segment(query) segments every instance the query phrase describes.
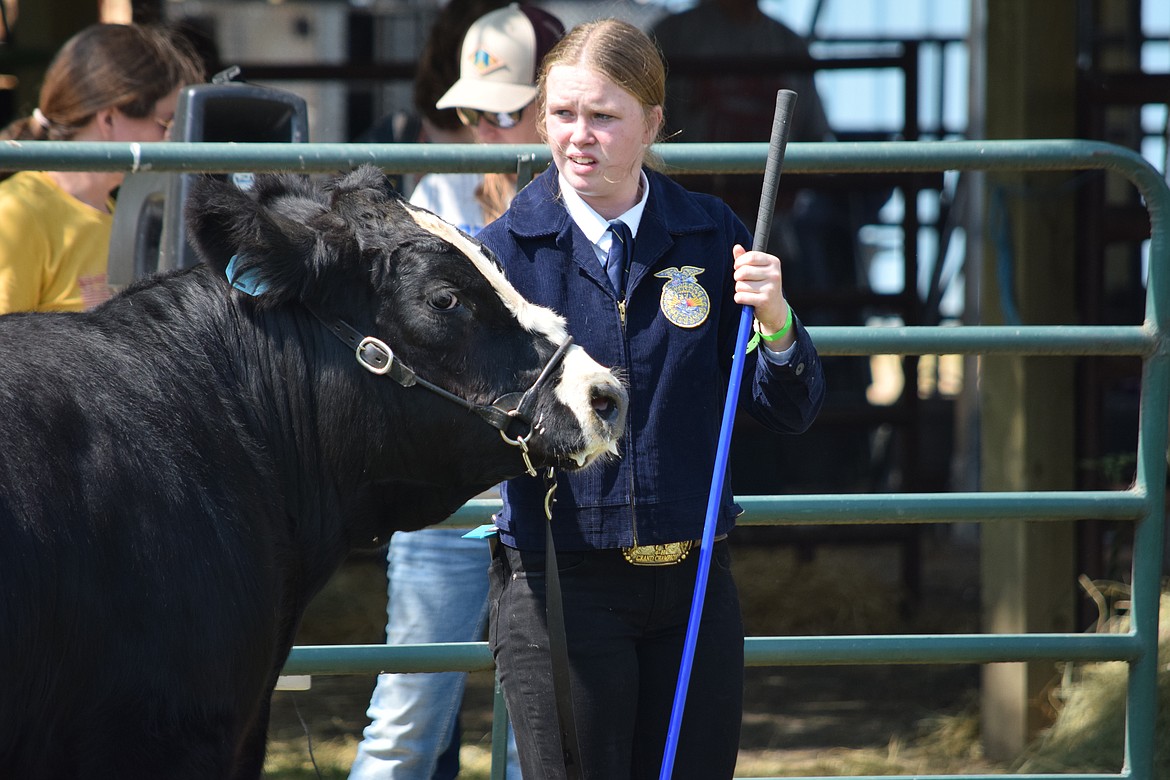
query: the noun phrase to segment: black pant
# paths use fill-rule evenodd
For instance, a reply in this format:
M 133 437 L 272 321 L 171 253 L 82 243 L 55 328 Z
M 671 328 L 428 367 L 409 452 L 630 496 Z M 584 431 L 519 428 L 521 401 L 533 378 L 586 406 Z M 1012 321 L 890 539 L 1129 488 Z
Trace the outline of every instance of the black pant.
M 696 548 L 682 563 L 662 567 L 633 566 L 616 550 L 558 553 L 571 671 L 571 692 L 581 754 L 579 760 L 581 780 L 651 780 L 659 777 L 700 554 Z M 552 679 L 545 608 L 545 553 L 523 552 L 499 545 L 491 567 L 490 640 L 515 732 L 523 774 L 527 780 L 555 780 L 565 776 Z M 732 777 L 737 757 L 743 698 L 743 627 L 737 591 L 731 574 L 729 545 L 723 540 L 715 545 L 673 774 L 674 779 L 716 780 Z

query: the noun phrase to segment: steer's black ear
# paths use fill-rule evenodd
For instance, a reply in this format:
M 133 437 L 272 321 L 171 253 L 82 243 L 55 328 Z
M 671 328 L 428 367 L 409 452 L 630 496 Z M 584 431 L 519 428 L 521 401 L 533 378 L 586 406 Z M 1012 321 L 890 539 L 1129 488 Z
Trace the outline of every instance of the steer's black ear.
M 352 239 L 360 251 L 376 249 L 390 256 L 402 238 L 405 214 L 403 205 L 405 200 L 382 170 L 372 165 L 364 164 L 328 184 L 326 188 L 331 196 L 330 208 L 339 220 L 336 226 L 344 235 L 333 233 L 330 243 L 341 244 Z
M 225 281 L 255 296 L 266 305 L 297 298 L 313 285 L 312 265 L 305 260 L 317 250 L 319 234 L 313 223 L 326 209 L 319 194 L 301 177 L 290 175 L 259 175 L 252 191 L 246 192 L 227 182 L 210 176 L 197 178 L 191 188 L 185 210 L 188 233 L 197 252 Z

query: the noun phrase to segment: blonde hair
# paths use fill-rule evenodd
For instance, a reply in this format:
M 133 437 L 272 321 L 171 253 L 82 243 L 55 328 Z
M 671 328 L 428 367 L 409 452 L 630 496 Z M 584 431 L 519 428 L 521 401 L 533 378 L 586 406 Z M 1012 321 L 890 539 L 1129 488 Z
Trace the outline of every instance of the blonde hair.
M 166 28 L 132 24 L 98 24 L 87 27 L 68 40 L 54 57 L 45 74 L 35 115 L 14 121 L 0 134 L 0 138 L 23 140 L 70 140 L 102 109 L 115 108 L 131 118 L 141 119 L 150 115 L 157 102 L 179 87 L 204 81 L 203 65 L 189 42 Z
M 516 184 L 511 176 L 501 173 L 486 173 L 475 192 L 476 198 L 482 209 L 485 225 L 489 224 L 501 216 L 508 208 L 516 194 Z
M 663 56 L 654 41 L 636 27 L 623 20 L 608 18 L 577 25 L 556 44 L 545 58 L 537 82 L 537 103 L 540 117 L 546 113 L 546 81 L 548 72 L 558 64 L 583 67 L 601 74 L 639 101 L 643 109 L 644 119 L 649 126 L 656 108 L 664 112 L 666 72 Z M 648 149 L 645 162 L 652 167 L 660 167 L 660 161 Z M 655 142 L 663 140 L 665 114 L 656 129 Z M 547 143 L 546 130 L 543 123 L 538 123 L 539 132 Z

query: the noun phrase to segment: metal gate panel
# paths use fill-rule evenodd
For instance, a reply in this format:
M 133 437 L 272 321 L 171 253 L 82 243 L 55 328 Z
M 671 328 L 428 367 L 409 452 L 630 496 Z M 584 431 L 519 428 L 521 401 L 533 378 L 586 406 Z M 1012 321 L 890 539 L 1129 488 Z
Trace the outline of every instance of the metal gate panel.
M 788 144 L 786 174 L 964 171 L 1111 171 L 1128 179 L 1140 192 L 1150 216 L 1151 230 L 1145 321 L 1134 326 L 809 327 L 822 355 L 928 354 L 1127 355 L 1143 359 L 1135 484 L 1127 490 L 767 496 L 742 496 L 749 524 L 850 524 L 1008 520 L 1066 520 L 1088 517 L 1135 522 L 1130 629 L 1121 634 L 871 635 L 816 637 L 749 637 L 745 643 L 749 665 L 984 663 L 1040 660 L 1123 661 L 1129 665 L 1124 764 L 1120 774 L 961 775 L 965 778 L 1004 777 L 1052 780 L 1152 779 L 1155 742 L 1158 616 L 1164 533 L 1164 508 L 1170 377 L 1166 340 L 1170 302 L 1170 244 L 1166 241 L 1170 190 L 1160 174 L 1135 152 L 1108 143 L 1072 140 Z M 7 170 L 95 170 L 213 172 L 268 171 L 334 172 L 367 162 L 392 173 L 520 170 L 523 179 L 550 160 L 545 146 L 138 143 L 24 142 L 0 146 L 0 168 Z M 296 647 L 284 667 L 287 674 L 327 674 L 490 669 L 491 653 L 483 642 L 440 645 Z M 681 173 L 762 173 L 768 145 L 761 144 L 669 144 L 655 148 L 668 168 Z M 493 510 L 493 502 L 472 501 L 446 522 L 451 525 L 474 526 Z M 503 777 L 501 717 L 497 721 L 493 743 L 493 778 Z

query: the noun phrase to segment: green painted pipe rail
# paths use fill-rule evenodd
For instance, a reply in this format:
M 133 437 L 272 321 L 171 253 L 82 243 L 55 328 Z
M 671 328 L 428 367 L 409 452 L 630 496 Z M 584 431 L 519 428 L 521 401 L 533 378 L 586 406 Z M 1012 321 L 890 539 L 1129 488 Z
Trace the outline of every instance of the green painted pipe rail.
M 745 659 L 748 666 L 798 665 L 803 666 L 853 665 L 970 664 L 1034 661 L 1057 658 L 1067 661 L 1134 661 L 1142 656 L 1141 642 L 1134 634 L 942 634 L 767 637 L 745 638 Z M 493 660 L 487 642 L 398 645 L 321 645 L 296 647 L 284 668 L 284 674 L 362 674 L 457 671 L 484 671 L 492 668 Z
M 1152 357 L 1159 348 L 1159 335 L 1147 326 L 1057 326 L 897 326 L 809 326 L 809 331 L 822 355 L 865 355 L 886 354 L 909 355 L 945 354 L 1017 354 L 1041 356 L 1107 355 Z
M 912 523 L 955 521 L 990 521 L 1013 520 L 1058 521 L 1090 518 L 1108 520 L 1140 520 L 1151 508 L 1149 497 L 1134 489 L 1114 491 L 1055 491 L 1033 492 L 832 494 L 822 495 L 737 496 L 736 500 L 746 511 L 737 521 L 739 525 L 778 525 Z M 491 521 L 491 514 L 502 506 L 498 499 L 476 499 L 464 505 L 441 525 L 456 527 L 474 527 Z
M 207 172 L 268 171 L 334 172 L 365 163 L 375 164 L 391 173 L 512 171 L 521 156 L 538 168 L 551 160 L 547 147 L 540 145 L 398 144 L 344 144 L 167 142 L 149 143 L 10 141 L 0 144 L 0 170 L 38 169 Z M 1131 179 L 1144 193 L 1161 181 L 1159 173 L 1134 151 L 1103 142 L 1080 140 L 1048 140 L 1040 141 L 982 141 L 789 143 L 784 173 L 835 173 L 934 172 L 945 170 L 1029 171 L 1098 169 L 1115 171 Z M 667 143 L 652 147 L 666 170 L 683 173 L 762 173 L 767 152 L 767 143 L 719 144 Z
M 1135 535 L 1129 634 L 1105 635 L 1058 634 L 771 637 L 749 638 L 745 646 L 750 664 L 984 663 L 1033 660 L 1121 660 L 1129 662 L 1124 768 L 1120 774 L 1011 775 L 1018 780 L 1152 779 L 1157 707 L 1157 633 L 1164 527 L 1167 420 L 1170 409 L 1170 356 L 1166 336 L 1170 322 L 1170 246 L 1167 235 L 1170 192 L 1161 174 L 1135 152 L 1108 143 L 1079 140 L 892 142 L 815 144 L 789 143 L 784 174 L 931 173 L 947 170 L 999 172 L 1101 170 L 1125 177 L 1137 188 L 1149 212 L 1151 228 L 1145 321 L 1139 326 L 1099 326 L 831 327 L 809 328 L 824 355 L 929 354 L 1125 355 L 1143 358 L 1135 484 L 1130 490 L 1032 493 L 963 493 L 741 497 L 747 523 L 833 523 L 1060 520 L 1085 517 L 1134 521 Z M 281 144 L 9 142 L 0 145 L 0 170 L 101 170 L 220 173 L 281 170 L 332 173 L 367 162 L 391 173 L 519 171 L 525 180 L 550 160 L 546 147 L 404 144 Z M 487 669 L 491 667 L 491 654 L 482 642 L 457 645 L 298 647 L 292 651 L 285 670 L 290 673 L 349 673 L 391 670 Z M 675 172 L 761 174 L 768 145 L 760 144 L 665 144 L 654 147 L 666 170 Z M 492 506 L 472 504 L 447 522 L 475 524 L 491 514 Z M 964 780 L 987 780 L 1004 776 L 963 775 Z M 502 762 L 495 761 L 492 778 L 502 778 Z M 492 738 L 502 746 L 502 728 Z
M 1100 774 L 1096 773 L 1080 774 L 1022 774 L 1000 775 L 974 774 L 952 775 L 932 775 L 926 774 L 875 776 L 849 776 L 849 780 L 1005 780 L 1009 778 L 1013 780 L 1131 780 L 1143 780 L 1143 776 L 1131 771 L 1125 771 L 1118 774 Z M 801 776 L 801 780 L 843 780 L 835 776 L 805 777 Z M 758 778 L 755 780 L 792 780 L 791 777 L 782 776 L 773 778 Z

